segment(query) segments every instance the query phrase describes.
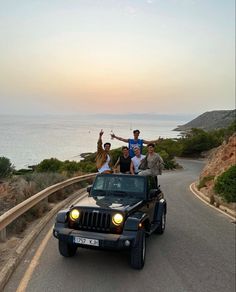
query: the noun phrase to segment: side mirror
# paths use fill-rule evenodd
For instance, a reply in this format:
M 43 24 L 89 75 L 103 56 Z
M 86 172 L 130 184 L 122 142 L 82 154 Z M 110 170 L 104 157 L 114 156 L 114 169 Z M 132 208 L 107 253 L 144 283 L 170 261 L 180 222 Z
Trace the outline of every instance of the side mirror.
M 92 187 L 90 186 L 87 187 L 87 192 L 90 193 Z
M 149 198 L 151 199 L 155 197 L 157 197 L 157 191 L 159 190 L 155 189 L 151 189 L 149 192 Z

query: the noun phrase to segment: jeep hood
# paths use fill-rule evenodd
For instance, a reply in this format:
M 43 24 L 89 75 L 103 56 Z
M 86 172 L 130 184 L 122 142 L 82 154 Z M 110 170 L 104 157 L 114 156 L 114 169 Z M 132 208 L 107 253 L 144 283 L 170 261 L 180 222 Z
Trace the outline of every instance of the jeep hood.
M 140 198 L 131 197 L 127 197 L 123 198 L 124 197 L 110 196 L 98 196 L 96 197 L 86 197 L 84 198 L 74 205 L 74 207 L 78 207 L 105 209 L 112 209 L 116 210 L 125 211 L 131 209 L 140 202 L 142 202 Z

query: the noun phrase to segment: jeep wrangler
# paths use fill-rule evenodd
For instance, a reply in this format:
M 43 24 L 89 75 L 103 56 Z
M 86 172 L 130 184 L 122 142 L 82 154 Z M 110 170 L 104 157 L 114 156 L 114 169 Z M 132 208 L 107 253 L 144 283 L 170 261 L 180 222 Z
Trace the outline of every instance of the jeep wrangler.
M 136 269 L 140 269 L 144 267 L 146 248 L 146 236 L 154 233 L 161 234 L 165 231 L 166 220 L 167 204 L 160 187 L 156 187 L 154 178 L 150 176 L 145 176 L 121 174 L 100 174 L 96 176 L 93 185 L 87 188 L 88 195 L 75 204 L 68 209 L 62 210 L 57 214 L 56 221 L 53 231 L 53 234 L 58 240 L 59 251 L 62 256 L 69 257 L 74 256 L 78 247 L 102 249 L 114 249 L 118 250 L 125 249 L 130 249 L 131 266 Z

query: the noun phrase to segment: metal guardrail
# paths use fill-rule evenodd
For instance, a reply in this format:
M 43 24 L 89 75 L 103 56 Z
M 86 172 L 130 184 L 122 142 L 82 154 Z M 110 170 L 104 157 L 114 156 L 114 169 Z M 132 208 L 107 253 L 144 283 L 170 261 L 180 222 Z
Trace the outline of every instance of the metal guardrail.
M 49 196 L 57 191 L 73 184 L 76 183 L 95 177 L 98 173 L 94 173 L 92 174 L 84 175 L 72 178 L 67 180 L 63 182 L 58 183 L 47 188 L 39 192 L 20 203 L 6 212 L 2 215 L 0 217 L 0 241 L 5 241 L 6 239 L 6 227 L 16 219 L 38 203 Z

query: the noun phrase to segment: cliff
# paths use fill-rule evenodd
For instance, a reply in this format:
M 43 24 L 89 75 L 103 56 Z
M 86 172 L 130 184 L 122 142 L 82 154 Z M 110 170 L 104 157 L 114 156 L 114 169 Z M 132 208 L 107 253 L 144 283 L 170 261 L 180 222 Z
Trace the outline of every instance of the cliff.
M 220 146 L 212 151 L 208 158 L 208 162 L 202 172 L 200 176 L 200 182 L 204 181 L 203 188 L 202 186 L 201 191 L 211 199 L 212 203 L 216 202 L 219 204 L 223 204 L 227 205 L 218 197 L 216 195 L 213 190 L 215 179 L 220 175 L 232 166 L 236 164 L 236 133 L 230 137 L 227 143 L 225 142 Z M 231 204 L 232 209 L 236 207 L 235 204 Z
M 181 125 L 174 129 L 176 131 L 187 131 L 191 129 L 192 128 L 200 128 L 207 131 L 212 130 L 214 130 L 222 128 L 227 128 L 232 122 L 236 120 L 236 111 L 235 109 L 233 110 L 220 110 L 208 112 L 206 112 L 189 122 L 183 125 Z

